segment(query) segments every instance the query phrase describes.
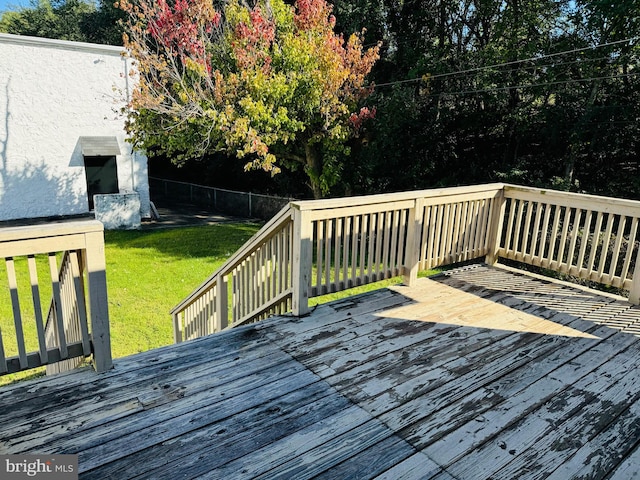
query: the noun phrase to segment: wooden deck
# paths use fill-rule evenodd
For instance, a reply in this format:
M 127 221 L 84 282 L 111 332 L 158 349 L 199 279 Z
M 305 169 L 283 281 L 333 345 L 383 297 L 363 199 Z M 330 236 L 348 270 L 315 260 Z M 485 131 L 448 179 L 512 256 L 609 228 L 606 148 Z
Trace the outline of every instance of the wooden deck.
M 420 280 L 415 288 L 399 287 L 366 294 L 317 308 L 307 318 L 277 318 L 220 334 L 116 360 L 114 370 L 104 374 L 83 371 L 0 388 L 0 453 L 79 453 L 81 479 L 269 478 L 404 479 L 505 479 L 636 478 L 640 469 L 640 309 L 623 301 L 497 268 L 478 265 L 457 269 L 436 278 Z

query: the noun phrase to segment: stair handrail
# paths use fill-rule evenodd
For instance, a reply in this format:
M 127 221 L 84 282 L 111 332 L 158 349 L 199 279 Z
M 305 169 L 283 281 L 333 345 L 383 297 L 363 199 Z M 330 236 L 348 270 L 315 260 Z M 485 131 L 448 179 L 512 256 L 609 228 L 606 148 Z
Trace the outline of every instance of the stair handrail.
M 209 309 L 218 311 L 214 326 L 208 329 L 217 331 L 230 327 L 229 323 L 234 326 L 249 321 L 244 314 L 241 319 L 232 314 L 232 321 L 228 322 L 228 293 L 226 283 L 220 280 L 229 275 L 258 250 L 275 236 L 281 233 L 284 226 L 290 225 L 293 220 L 293 210 L 290 204 L 284 207 L 237 251 L 186 297 L 170 311 L 174 322 L 174 341 L 180 342 L 189 337 L 187 330 L 188 324 L 182 316 L 187 309 L 196 302 L 203 298 L 207 293 L 211 293 L 209 300 Z M 287 301 L 291 294 L 291 288 L 288 284 L 279 294 L 279 301 Z M 212 317 L 209 313 L 209 318 L 199 320 L 202 325 L 209 324 Z M 213 289 L 222 286 L 217 293 Z M 288 242 L 292 242 L 289 237 Z

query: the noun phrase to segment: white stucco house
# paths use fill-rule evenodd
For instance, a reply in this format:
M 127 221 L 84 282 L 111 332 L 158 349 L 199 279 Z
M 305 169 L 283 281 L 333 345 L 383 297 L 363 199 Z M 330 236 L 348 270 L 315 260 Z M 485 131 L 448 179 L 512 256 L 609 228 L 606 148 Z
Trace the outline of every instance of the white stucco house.
M 120 47 L 0 34 L 0 221 L 27 218 L 64 216 L 87 213 L 94 209 L 93 200 L 95 194 L 122 194 L 122 198 L 139 198 L 141 217 L 149 217 L 150 211 L 147 159 L 126 142 L 125 117 L 121 111 L 127 105 L 133 85 L 130 75 L 131 63 Z

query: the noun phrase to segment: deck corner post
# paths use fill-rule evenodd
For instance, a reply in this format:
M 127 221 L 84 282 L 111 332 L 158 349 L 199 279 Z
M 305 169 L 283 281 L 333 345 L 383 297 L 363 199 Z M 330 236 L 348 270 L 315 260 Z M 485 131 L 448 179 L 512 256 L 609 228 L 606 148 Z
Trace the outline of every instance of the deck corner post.
M 219 275 L 216 284 L 216 292 L 215 296 L 216 300 L 216 306 L 215 323 L 214 327 L 216 332 L 220 332 L 228 326 L 229 315 L 228 308 L 228 283 L 224 275 Z
M 181 343 L 183 341 L 182 322 L 180 317 L 184 313 L 178 312 L 172 314 L 173 319 L 173 323 L 174 343 L 175 344 Z
M 87 276 L 91 329 L 91 335 L 93 344 L 94 368 L 99 374 L 113 368 L 110 335 L 109 318 L 106 275 L 106 269 L 104 239 L 103 229 L 85 233 L 86 244 L 85 257 L 85 264 L 87 271 Z
M 636 261 L 633 274 L 631 287 L 629 293 L 629 302 L 636 305 L 640 305 L 640 245 L 636 256 Z
M 413 208 L 409 210 L 407 230 L 407 242 L 405 252 L 405 259 L 403 269 L 403 282 L 408 286 L 414 286 L 417 280 L 420 260 L 420 250 L 422 225 L 424 214 L 424 197 L 416 198 Z
M 496 196 L 495 196 L 491 205 L 491 211 L 489 217 L 489 224 L 487 229 L 488 233 L 487 242 L 487 254 L 484 262 L 490 265 L 495 265 L 498 261 L 502 233 L 505 213 L 506 209 L 505 186 L 503 184 Z
M 293 284 L 292 305 L 292 311 L 294 316 L 301 316 L 309 313 L 309 303 L 308 305 L 310 287 L 312 256 L 312 226 L 309 216 L 309 212 L 301 210 L 299 206 L 294 206 L 293 211 L 292 280 Z

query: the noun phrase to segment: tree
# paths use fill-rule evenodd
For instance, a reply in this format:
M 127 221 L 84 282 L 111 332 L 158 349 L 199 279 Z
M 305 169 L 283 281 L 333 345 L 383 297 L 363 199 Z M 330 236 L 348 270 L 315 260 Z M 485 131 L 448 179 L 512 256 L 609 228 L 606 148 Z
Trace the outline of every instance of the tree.
M 360 35 L 352 34 L 347 40 L 334 32 L 335 22 L 330 5 L 323 0 L 298 0 L 293 7 L 280 0 L 260 0 L 252 7 L 235 0 L 226 2 L 220 11 L 216 11 L 209 0 L 179 0 L 169 3 L 165 0 L 121 0 L 120 7 L 128 13 L 126 46 L 136 60 L 139 80 L 131 105 L 128 127 L 135 143 L 149 153 L 161 152 L 180 162 L 215 152 L 226 152 L 246 160 L 246 169 L 259 168 L 276 173 L 283 167 L 294 169 L 303 167 L 315 198 L 326 195 L 339 180 L 344 158 L 349 152 L 348 141 L 358 133 L 364 121 L 374 116 L 375 110 L 358 105 L 372 91 L 365 86 L 365 79 L 378 57 L 378 46 L 364 50 Z
M 102 0 L 97 4 L 88 0 L 39 0 L 32 2 L 30 7 L 21 8 L 15 11 L 6 11 L 0 18 L 0 32 L 64 40 L 90 42 L 96 43 L 118 45 L 122 45 L 122 30 L 118 23 L 119 18 L 123 18 L 123 12 L 115 9 L 112 3 L 108 0 Z
M 95 11 L 95 5 L 79 0 L 72 0 L 54 3 L 47 0 L 40 0 L 30 8 L 25 8 L 15 12 L 6 12 L 0 21 L 0 31 L 14 34 L 35 36 L 75 41 L 84 41 L 85 37 L 80 27 L 81 22 Z

